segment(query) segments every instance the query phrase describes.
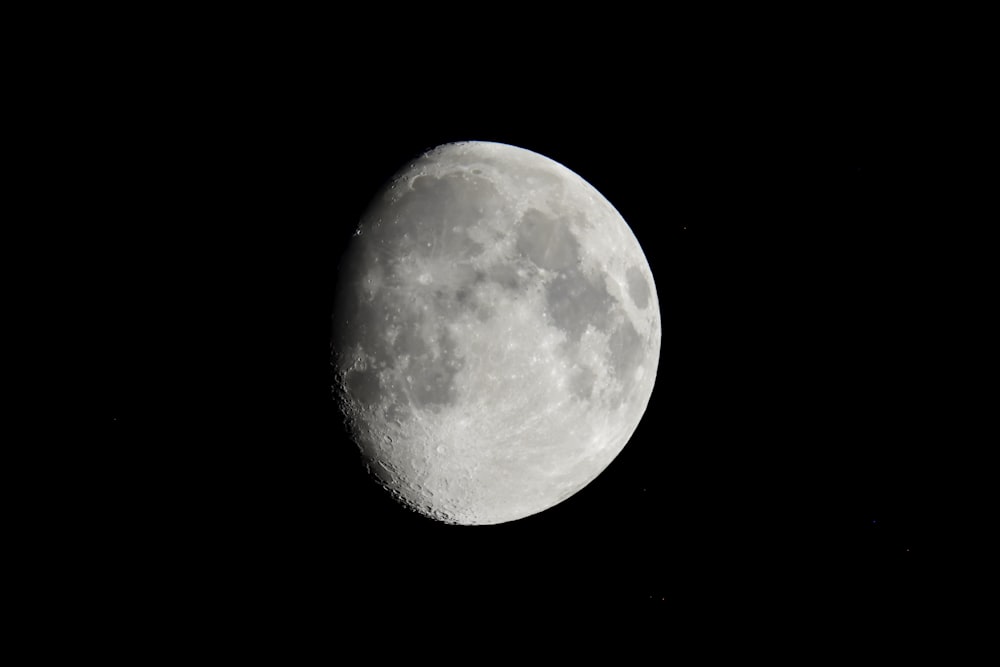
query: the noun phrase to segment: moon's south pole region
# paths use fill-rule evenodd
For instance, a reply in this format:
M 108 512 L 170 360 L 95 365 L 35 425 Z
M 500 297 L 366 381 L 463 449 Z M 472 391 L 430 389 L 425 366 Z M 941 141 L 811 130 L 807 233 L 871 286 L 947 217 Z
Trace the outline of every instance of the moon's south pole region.
M 348 429 L 373 477 L 402 504 L 432 519 L 453 524 L 495 524 L 520 519 L 555 506 L 594 480 L 624 448 L 646 409 L 654 385 L 661 338 L 659 307 L 653 277 L 640 245 L 621 215 L 595 188 L 563 165 L 530 150 L 492 142 L 461 142 L 434 147 L 399 172 L 373 197 L 341 261 L 333 318 L 332 361 L 336 378 L 334 390 Z

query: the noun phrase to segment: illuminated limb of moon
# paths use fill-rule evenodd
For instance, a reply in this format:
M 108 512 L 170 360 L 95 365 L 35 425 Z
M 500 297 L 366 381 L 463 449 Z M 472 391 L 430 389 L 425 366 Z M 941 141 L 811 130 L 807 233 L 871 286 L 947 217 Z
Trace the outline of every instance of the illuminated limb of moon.
M 376 196 L 362 220 L 343 265 L 335 313 L 334 362 L 338 376 L 337 394 L 350 428 L 374 477 L 402 503 L 436 520 L 462 524 L 493 524 L 517 519 L 548 509 L 584 487 L 622 450 L 640 420 L 653 389 L 660 344 L 660 317 L 654 281 L 640 246 L 620 214 L 591 186 L 565 167 L 536 153 L 504 144 L 471 142 L 438 146 L 402 171 Z

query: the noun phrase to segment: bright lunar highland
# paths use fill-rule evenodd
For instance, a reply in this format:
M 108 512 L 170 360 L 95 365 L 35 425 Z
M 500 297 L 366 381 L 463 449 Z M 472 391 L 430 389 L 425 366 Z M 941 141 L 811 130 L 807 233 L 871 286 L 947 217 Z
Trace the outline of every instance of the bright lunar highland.
M 519 519 L 555 506 L 594 480 L 622 450 L 643 416 L 653 389 L 662 335 L 655 282 L 640 245 L 621 215 L 596 189 L 563 165 L 532 151 L 499 143 L 463 142 L 433 148 L 394 176 L 374 198 L 362 218 L 341 263 L 333 325 L 334 392 L 369 471 L 398 501 L 430 518 L 452 524 L 495 524 Z

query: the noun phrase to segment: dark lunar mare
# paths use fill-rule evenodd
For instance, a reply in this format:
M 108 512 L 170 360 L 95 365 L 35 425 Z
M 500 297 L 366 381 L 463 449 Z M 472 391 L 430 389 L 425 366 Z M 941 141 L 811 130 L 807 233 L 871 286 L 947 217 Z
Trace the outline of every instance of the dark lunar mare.
M 341 264 L 332 341 L 341 401 L 357 411 L 372 412 L 391 421 L 403 419 L 406 405 L 435 411 L 455 400 L 454 377 L 464 367 L 455 342 L 444 326 L 459 310 L 485 307 L 472 301 L 468 287 L 476 281 L 476 273 L 468 262 L 453 266 L 456 284 L 420 285 L 402 278 L 397 270 L 399 262 L 413 263 L 428 259 L 474 257 L 484 248 L 470 237 L 467 229 L 485 215 L 496 215 L 505 204 L 493 185 L 485 179 L 461 172 L 436 176 L 422 175 L 413 180 L 412 188 L 397 182 L 376 196 Z M 394 201 L 390 189 L 405 188 Z

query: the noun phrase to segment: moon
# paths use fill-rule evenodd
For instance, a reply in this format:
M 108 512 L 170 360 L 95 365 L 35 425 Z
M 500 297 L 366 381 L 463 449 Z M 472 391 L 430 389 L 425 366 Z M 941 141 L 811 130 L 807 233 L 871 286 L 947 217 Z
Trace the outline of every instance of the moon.
M 597 477 L 625 447 L 647 407 L 655 381 L 661 337 L 659 305 L 653 277 L 639 243 L 621 215 L 592 185 L 563 165 L 530 150 L 499 143 L 475 141 L 445 144 L 430 150 L 397 173 L 371 200 L 341 261 L 333 317 L 332 362 L 336 379 L 333 389 L 349 431 L 374 479 L 402 504 L 431 519 L 450 524 L 477 525 L 508 522 L 539 513 L 567 499 Z

